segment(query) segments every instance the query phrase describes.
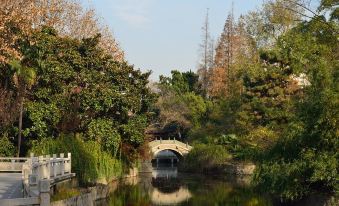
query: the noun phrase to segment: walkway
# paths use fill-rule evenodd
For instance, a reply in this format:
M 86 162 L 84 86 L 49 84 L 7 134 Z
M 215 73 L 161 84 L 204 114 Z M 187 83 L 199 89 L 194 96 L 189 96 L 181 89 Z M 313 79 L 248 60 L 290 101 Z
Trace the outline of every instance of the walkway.
M 0 199 L 5 199 L 21 198 L 23 197 L 22 186 L 22 174 L 20 173 L 0 173 Z

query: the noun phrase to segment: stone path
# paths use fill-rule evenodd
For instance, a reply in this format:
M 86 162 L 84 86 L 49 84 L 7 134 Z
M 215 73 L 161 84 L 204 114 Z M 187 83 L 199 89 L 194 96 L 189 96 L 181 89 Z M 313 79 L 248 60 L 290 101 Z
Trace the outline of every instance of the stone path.
M 0 199 L 8 199 L 17 198 L 21 198 L 23 197 L 22 186 L 22 174 L 20 173 L 0 173 Z

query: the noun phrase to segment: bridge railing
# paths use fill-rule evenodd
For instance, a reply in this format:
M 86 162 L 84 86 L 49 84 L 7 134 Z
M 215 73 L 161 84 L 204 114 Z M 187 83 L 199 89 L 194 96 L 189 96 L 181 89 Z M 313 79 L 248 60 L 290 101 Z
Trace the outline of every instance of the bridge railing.
M 4 162 L 13 164 L 18 163 L 17 168 L 15 168 L 15 165 L 11 167 L 17 169 L 21 167 L 23 185 L 24 193 L 25 198 L 7 199 L 2 199 L 0 205 L 9 205 L 13 206 L 20 205 L 32 205 L 39 204 L 42 206 L 50 206 L 50 188 L 57 183 L 71 178 L 75 176 L 75 174 L 71 172 L 71 153 L 68 153 L 66 158 L 62 152 L 59 157 L 55 154 L 51 157 L 50 155 L 35 157 L 32 153 L 30 158 L 0 158 L 1 162 Z M 14 171 L 12 170 L 5 170 L 8 171 Z
M 22 170 L 22 177 L 25 191 L 28 196 L 39 196 L 39 188 L 44 187 L 49 190 L 49 187 L 54 185 L 56 182 L 64 180 L 72 177 L 76 174 L 71 173 L 71 153 L 68 154 L 66 158 L 62 152 L 58 158 L 55 153 L 51 158 L 50 155 L 36 157 L 32 156 L 29 160 L 24 163 Z
M 184 143 L 180 141 L 179 141 L 174 138 L 175 139 L 170 140 L 172 139 L 167 140 L 157 139 L 151 142 L 150 143 L 151 146 L 155 146 L 161 144 L 175 144 L 179 146 L 185 148 L 189 149 L 193 148 L 189 145 L 187 144 L 189 143 Z
M 30 158 L 25 158 L 7 157 L 0 157 L 0 172 L 21 172 L 22 170 L 22 168 L 23 164 Z

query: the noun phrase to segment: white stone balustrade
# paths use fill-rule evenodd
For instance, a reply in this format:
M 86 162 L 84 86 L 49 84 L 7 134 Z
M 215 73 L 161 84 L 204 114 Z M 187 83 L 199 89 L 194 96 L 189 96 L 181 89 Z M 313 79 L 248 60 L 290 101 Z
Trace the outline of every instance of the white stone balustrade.
M 4 171 L 15 172 L 22 171 L 22 177 L 24 193 L 26 198 L 10 199 L 3 199 L 1 200 L 4 205 L 24 205 L 39 204 L 42 206 L 50 206 L 50 188 L 59 182 L 69 179 L 75 176 L 75 174 L 71 172 L 71 153 L 67 153 L 67 158 L 62 152 L 58 158 L 56 154 L 43 156 L 35 157 L 31 154 L 30 158 L 0 158 L 0 172 L 2 168 Z
M 25 158 L 7 157 L 0 157 L 0 172 L 20 172 L 22 170 L 22 166 L 28 159 L 29 158 Z
M 49 205 L 50 198 L 49 193 L 50 187 L 57 183 L 75 176 L 75 174 L 71 172 L 71 153 L 68 154 L 66 158 L 62 152 L 58 158 L 56 154 L 52 154 L 52 158 L 50 155 L 35 157 L 33 155 L 24 163 L 22 171 L 23 179 L 24 191 L 26 196 L 33 197 L 40 197 L 40 205 Z

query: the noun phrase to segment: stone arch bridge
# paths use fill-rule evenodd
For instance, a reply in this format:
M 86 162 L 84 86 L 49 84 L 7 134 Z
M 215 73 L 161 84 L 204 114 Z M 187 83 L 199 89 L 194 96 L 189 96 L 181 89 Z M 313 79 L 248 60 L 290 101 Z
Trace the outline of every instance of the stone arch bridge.
M 174 139 L 172 140 L 163 140 L 159 139 L 161 140 L 155 140 L 150 142 L 149 145 L 150 148 L 153 156 L 155 156 L 160 152 L 165 150 L 169 150 L 173 152 L 180 157 L 182 157 L 189 153 L 189 152 L 192 148 L 193 147 L 180 141 Z

